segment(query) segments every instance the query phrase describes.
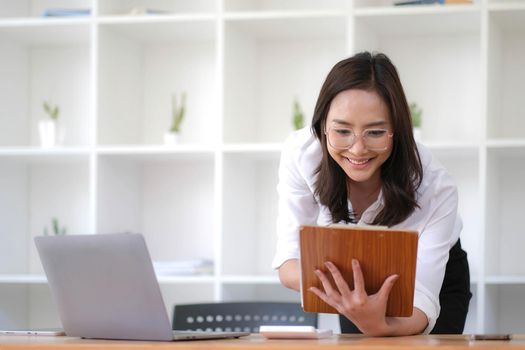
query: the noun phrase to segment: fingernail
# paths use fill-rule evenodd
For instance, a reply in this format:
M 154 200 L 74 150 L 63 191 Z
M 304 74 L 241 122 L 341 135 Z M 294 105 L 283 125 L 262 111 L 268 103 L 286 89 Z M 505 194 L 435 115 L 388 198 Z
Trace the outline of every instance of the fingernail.
M 325 265 L 329 268 L 330 268 L 334 265 L 330 262 L 328 261 L 324 263 L 326 264 Z
M 358 265 L 358 261 L 356 259 L 352 259 L 352 265 L 353 267 L 357 267 Z

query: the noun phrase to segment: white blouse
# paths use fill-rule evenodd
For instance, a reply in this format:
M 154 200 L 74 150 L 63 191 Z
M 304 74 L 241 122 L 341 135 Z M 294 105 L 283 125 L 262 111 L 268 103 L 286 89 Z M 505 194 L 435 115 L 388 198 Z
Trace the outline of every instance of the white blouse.
M 423 311 L 428 318 L 428 326 L 423 333 L 430 333 L 440 312 L 439 296 L 451 247 L 457 242 L 463 224 L 457 212 L 458 202 L 457 187 L 449 174 L 424 146 L 418 145 L 419 152 L 423 167 L 423 179 L 417 193 L 418 208 L 404 221 L 393 227 L 418 230 L 419 235 L 414 306 Z M 328 207 L 320 204 L 314 194 L 316 176 L 315 172 L 322 157 L 322 151 L 320 143 L 307 126 L 291 134 L 285 142 L 279 167 L 279 182 L 277 188 L 279 196 L 277 226 L 278 237 L 276 251 L 272 264 L 273 268 L 279 268 L 287 259 L 299 259 L 299 226 L 307 224 L 331 225 L 331 215 Z M 357 225 L 371 223 L 384 205 L 382 194 L 380 193 L 378 198 L 362 215 Z M 352 210 L 350 200 L 348 210 Z

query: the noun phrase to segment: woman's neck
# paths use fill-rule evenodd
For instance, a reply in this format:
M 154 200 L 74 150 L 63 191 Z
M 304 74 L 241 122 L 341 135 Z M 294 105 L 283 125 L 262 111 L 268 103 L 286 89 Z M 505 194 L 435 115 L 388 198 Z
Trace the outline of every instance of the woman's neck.
M 355 182 L 348 178 L 347 184 L 348 198 L 352 204 L 353 213 L 358 220 L 360 219 L 363 212 L 371 205 L 376 201 L 379 194 L 382 186 L 382 182 L 380 176 L 378 176 L 373 179 L 363 182 Z

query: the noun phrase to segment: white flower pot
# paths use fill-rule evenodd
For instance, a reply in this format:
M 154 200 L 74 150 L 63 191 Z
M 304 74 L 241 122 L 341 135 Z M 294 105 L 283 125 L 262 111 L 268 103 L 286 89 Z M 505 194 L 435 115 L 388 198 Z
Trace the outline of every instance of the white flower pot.
M 57 145 L 59 140 L 58 135 L 59 137 L 57 122 L 51 119 L 48 119 L 39 121 L 38 126 L 39 133 L 40 137 L 41 145 L 44 148 L 48 148 L 53 147 Z
M 175 145 L 178 143 L 179 139 L 179 135 L 178 133 L 170 132 L 166 132 L 164 135 L 164 144 L 167 145 Z

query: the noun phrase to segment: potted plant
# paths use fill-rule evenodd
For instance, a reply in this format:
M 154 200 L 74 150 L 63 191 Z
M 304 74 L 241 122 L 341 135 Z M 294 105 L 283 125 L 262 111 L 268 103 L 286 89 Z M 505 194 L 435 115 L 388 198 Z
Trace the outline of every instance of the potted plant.
M 52 218 L 52 231 L 54 235 L 66 235 L 67 231 L 66 227 L 60 228 L 59 222 L 57 218 Z M 48 236 L 49 234 L 47 227 L 45 227 L 43 232 L 44 236 Z
M 48 117 L 48 118 L 40 120 L 38 125 L 41 143 L 41 147 L 47 148 L 55 146 L 60 143 L 62 138 L 61 131 L 59 128 L 58 121 L 60 113 L 60 110 L 57 104 L 53 106 L 48 102 L 44 100 L 43 104 L 43 108 Z
M 179 135 L 180 134 L 182 121 L 184 120 L 185 112 L 186 94 L 182 93 L 180 101 L 180 106 L 177 102 L 177 97 L 174 93 L 172 96 L 171 105 L 171 125 L 169 130 L 164 135 L 164 140 L 165 144 L 170 145 L 177 144 Z
M 295 131 L 296 130 L 300 129 L 305 126 L 304 119 L 304 115 L 302 111 L 298 101 L 296 97 L 294 100 L 293 108 L 293 112 L 292 123 Z
M 417 141 L 421 141 L 422 135 L 421 127 L 422 121 L 422 109 L 418 107 L 416 103 L 414 102 L 413 102 L 409 104 L 410 109 L 410 113 L 412 121 L 413 132 L 414 138 Z

